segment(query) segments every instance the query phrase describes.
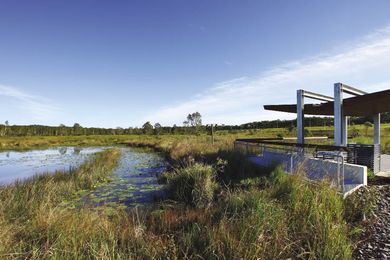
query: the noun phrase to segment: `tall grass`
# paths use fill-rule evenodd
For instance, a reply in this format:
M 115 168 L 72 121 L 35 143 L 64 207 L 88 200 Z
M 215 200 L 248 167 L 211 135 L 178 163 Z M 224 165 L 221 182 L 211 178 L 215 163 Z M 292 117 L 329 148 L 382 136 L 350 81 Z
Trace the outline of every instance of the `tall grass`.
M 197 163 L 195 164 L 184 168 L 176 169 L 173 173 L 164 174 L 167 179 L 168 189 L 173 198 L 179 201 L 185 202 L 185 203 L 199 207 L 207 207 L 212 201 L 214 197 L 214 193 L 218 186 L 218 185 L 215 179 L 215 170 L 210 166 Z
M 284 173 L 279 167 L 267 179 L 259 178 L 255 181 L 243 181 L 245 188 L 241 189 L 227 190 L 224 196 L 220 197 L 209 208 L 186 208 L 179 210 L 169 210 L 157 215 L 153 223 L 161 223 L 165 226 L 157 229 L 160 234 L 174 234 L 174 243 L 179 258 L 193 258 L 199 256 L 206 258 L 233 259 L 283 259 L 287 258 L 314 259 L 351 259 L 351 242 L 348 236 L 348 227 L 344 217 L 344 207 L 343 200 L 336 190 L 330 187 L 329 183 L 323 182 L 317 184 L 309 183 L 300 175 L 291 176 Z M 191 167 L 191 171 L 204 171 L 201 166 Z M 176 175 L 188 175 L 186 171 L 178 171 Z M 176 198 L 187 201 L 187 196 L 180 196 Z M 175 190 L 180 186 L 173 186 Z
M 29 256 L 35 252 L 34 250 L 40 251 L 43 247 L 47 246 L 47 241 L 40 236 L 46 236 L 41 232 L 47 232 L 51 230 L 45 230 L 47 224 L 54 219 L 60 222 L 65 220 L 58 217 L 63 215 L 61 206 L 61 202 L 71 199 L 77 191 L 92 188 L 99 183 L 106 181 L 119 160 L 120 152 L 117 150 L 108 150 L 97 154 L 90 160 L 85 163 L 77 170 L 69 172 L 57 172 L 54 174 L 49 174 L 37 175 L 26 181 L 19 181 L 11 185 L 0 187 L 0 255 L 12 252 L 17 252 Z
M 344 206 L 342 196 L 326 181 L 313 184 L 307 181 L 303 178 L 303 174 L 287 175 L 283 174 L 279 168 L 276 173 L 276 181 L 272 187 L 273 193 L 273 197 L 284 202 L 284 207 L 288 212 L 289 233 L 294 234 L 295 241 L 292 247 L 297 257 L 317 259 L 343 259 L 351 257 L 351 247 L 348 235 L 348 227 L 344 217 Z
M 325 182 L 313 184 L 308 182 L 299 174 L 293 176 L 285 174 L 279 167 L 272 172 L 254 167 L 241 155 L 232 151 L 230 139 L 217 137 L 215 145 L 210 145 L 208 136 L 192 137 L 181 136 L 162 138 L 149 137 L 132 139 L 130 144 L 153 146 L 166 153 L 177 162 L 175 171 L 164 175 L 174 202 L 166 201 L 157 209 L 135 209 L 128 212 L 118 208 L 107 212 L 103 208 L 93 209 L 85 207 L 74 209 L 61 206 L 62 201 L 72 199 L 75 191 L 92 188 L 100 181 L 105 181 L 118 159 L 118 152 L 112 151 L 102 153 L 76 171 L 69 174 L 60 173 L 36 177 L 29 181 L 0 188 L 0 257 L 25 258 L 67 258 L 186 259 L 285 259 L 289 258 L 312 259 L 351 259 L 351 242 L 348 236 L 348 227 L 345 219 L 348 214 L 342 199 L 338 192 Z

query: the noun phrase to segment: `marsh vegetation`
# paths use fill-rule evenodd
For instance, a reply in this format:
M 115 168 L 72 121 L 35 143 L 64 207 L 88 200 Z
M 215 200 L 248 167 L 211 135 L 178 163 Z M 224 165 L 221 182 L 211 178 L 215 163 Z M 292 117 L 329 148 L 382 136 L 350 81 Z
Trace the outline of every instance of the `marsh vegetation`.
M 360 232 L 359 223 L 370 213 L 370 204 L 346 203 L 337 191 L 325 182 L 309 183 L 299 174 L 292 176 L 284 174 L 281 169 L 260 169 L 247 162 L 241 154 L 232 150 L 232 141 L 239 136 L 275 136 L 280 133 L 280 128 L 233 133 L 217 132 L 213 146 L 209 135 L 135 135 L 105 136 L 42 137 L 36 138 L 3 137 L 0 141 L 3 148 L 69 145 L 114 144 L 125 143 L 130 146 L 149 147 L 163 154 L 170 164 L 170 169 L 160 176 L 159 181 L 165 184 L 168 193 L 166 200 L 156 202 L 147 206 L 113 207 L 105 188 L 124 184 L 119 179 L 115 180 L 115 171 L 121 160 L 120 149 L 110 149 L 96 154 L 74 171 L 36 176 L 30 180 L 0 187 L 0 256 L 14 258 L 151 258 L 221 258 L 226 259 L 249 258 L 272 259 L 278 258 L 351 259 L 355 236 Z M 107 200 L 95 201 L 82 200 L 84 195 L 104 193 Z M 123 189 L 117 197 L 124 198 L 132 192 Z

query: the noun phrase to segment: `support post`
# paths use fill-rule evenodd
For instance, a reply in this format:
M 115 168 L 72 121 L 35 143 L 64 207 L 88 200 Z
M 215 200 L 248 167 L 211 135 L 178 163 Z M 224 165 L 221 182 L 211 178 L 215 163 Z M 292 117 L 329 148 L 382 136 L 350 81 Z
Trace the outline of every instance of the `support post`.
M 348 122 L 349 118 L 346 116 L 342 116 L 342 145 L 345 146 L 346 146 L 348 142 L 347 138 L 348 140 Z
M 374 128 L 374 160 L 373 167 L 374 173 L 380 172 L 381 170 L 381 156 L 380 137 L 380 124 L 381 126 L 380 119 L 380 115 L 379 113 L 373 116 Z
M 304 90 L 300 89 L 301 90 L 297 90 L 297 143 L 300 144 L 304 144 Z
M 335 84 L 334 85 L 334 137 L 335 145 L 339 146 L 343 145 L 343 122 L 345 125 L 345 117 L 343 121 L 343 108 L 342 110 L 343 102 L 342 85 L 341 83 L 337 83 Z
M 381 126 L 380 119 L 380 114 L 377 114 L 373 116 L 374 128 L 374 144 L 380 144 L 380 124 Z

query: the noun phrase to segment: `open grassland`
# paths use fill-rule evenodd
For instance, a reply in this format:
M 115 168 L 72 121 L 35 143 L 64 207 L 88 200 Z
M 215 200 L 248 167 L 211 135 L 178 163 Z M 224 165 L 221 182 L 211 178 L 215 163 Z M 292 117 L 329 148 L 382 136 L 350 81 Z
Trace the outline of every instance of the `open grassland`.
M 32 136 L 10 137 L 0 137 L 0 150 L 23 150 L 37 148 L 41 148 L 63 146 L 99 146 L 110 145 L 118 143 L 124 140 L 130 136 L 99 135 L 101 136 L 43 136 Z
M 100 135 L 78 136 L 46 136 L 0 137 L 0 150 L 22 150 L 36 148 L 62 146 L 99 146 L 119 144 L 124 142 L 157 144 L 164 149 L 171 146 L 173 143 L 190 142 L 199 145 L 199 149 L 205 149 L 204 143 L 207 145 L 206 150 L 210 148 L 211 136 L 203 133 L 198 135 L 189 134 L 187 135 L 163 135 L 159 136 L 155 135 Z M 233 130 L 216 131 L 215 136 L 215 142 L 214 148 L 225 148 L 227 144 L 231 145 L 236 138 L 257 138 L 296 137 L 296 129 L 278 128 L 269 128 L 267 129 Z M 369 144 L 373 144 L 373 127 L 369 127 L 362 125 L 349 126 L 349 134 L 352 138 L 348 139 L 350 143 Z M 332 144 L 333 126 L 306 127 L 306 136 L 329 136 L 328 141 L 307 141 L 311 143 L 326 144 Z M 383 152 L 390 153 L 390 124 L 382 124 L 381 129 L 381 143 Z M 191 149 L 196 149 L 193 145 Z
M 67 145 L 110 145 L 125 143 L 134 146 L 149 146 L 165 153 L 172 163 L 173 170 L 162 175 L 159 180 L 167 185 L 170 199 L 153 207 L 128 210 L 119 207 L 109 211 L 99 208 L 68 208 L 65 202 L 77 196 L 77 191 L 94 188 L 97 183 L 107 180 L 118 160 L 119 154 L 117 150 L 109 150 L 98 154 L 91 160 L 74 172 L 40 176 L 27 181 L 0 188 L 0 258 L 140 258 L 145 259 L 160 258 L 181 259 L 185 258 L 230 259 L 284 259 L 289 258 L 312 259 L 351 259 L 354 239 L 360 231 L 356 226 L 371 212 L 370 201 L 361 202 L 350 199 L 348 203 L 342 199 L 341 195 L 326 182 L 308 183 L 301 174 L 292 176 L 284 174 L 281 169 L 260 169 L 247 162 L 243 155 L 232 150 L 233 139 L 241 137 L 275 137 L 281 134 L 280 128 L 237 132 L 217 132 L 213 146 L 208 135 L 117 136 L 97 136 L 0 138 L 3 149 Z

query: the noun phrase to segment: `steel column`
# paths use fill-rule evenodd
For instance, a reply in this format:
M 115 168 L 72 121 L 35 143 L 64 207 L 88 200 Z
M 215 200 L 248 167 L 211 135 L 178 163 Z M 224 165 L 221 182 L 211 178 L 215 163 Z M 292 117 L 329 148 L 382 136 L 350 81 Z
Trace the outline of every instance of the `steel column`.
M 334 137 L 335 145 L 339 146 L 343 144 L 343 126 L 345 123 L 345 119 L 343 115 L 343 111 L 342 107 L 343 99 L 342 85 L 341 83 L 337 83 L 335 84 L 334 85 Z
M 348 140 L 348 123 L 349 117 L 345 116 L 343 116 L 342 119 L 342 145 L 345 146 L 346 146 L 348 142 L 347 138 Z
M 301 90 L 297 90 L 297 143 L 299 144 L 303 144 L 304 142 L 304 90 L 300 89 Z
M 380 119 L 380 114 L 377 114 L 373 116 L 374 128 L 374 144 L 380 144 L 380 124 L 381 126 Z

